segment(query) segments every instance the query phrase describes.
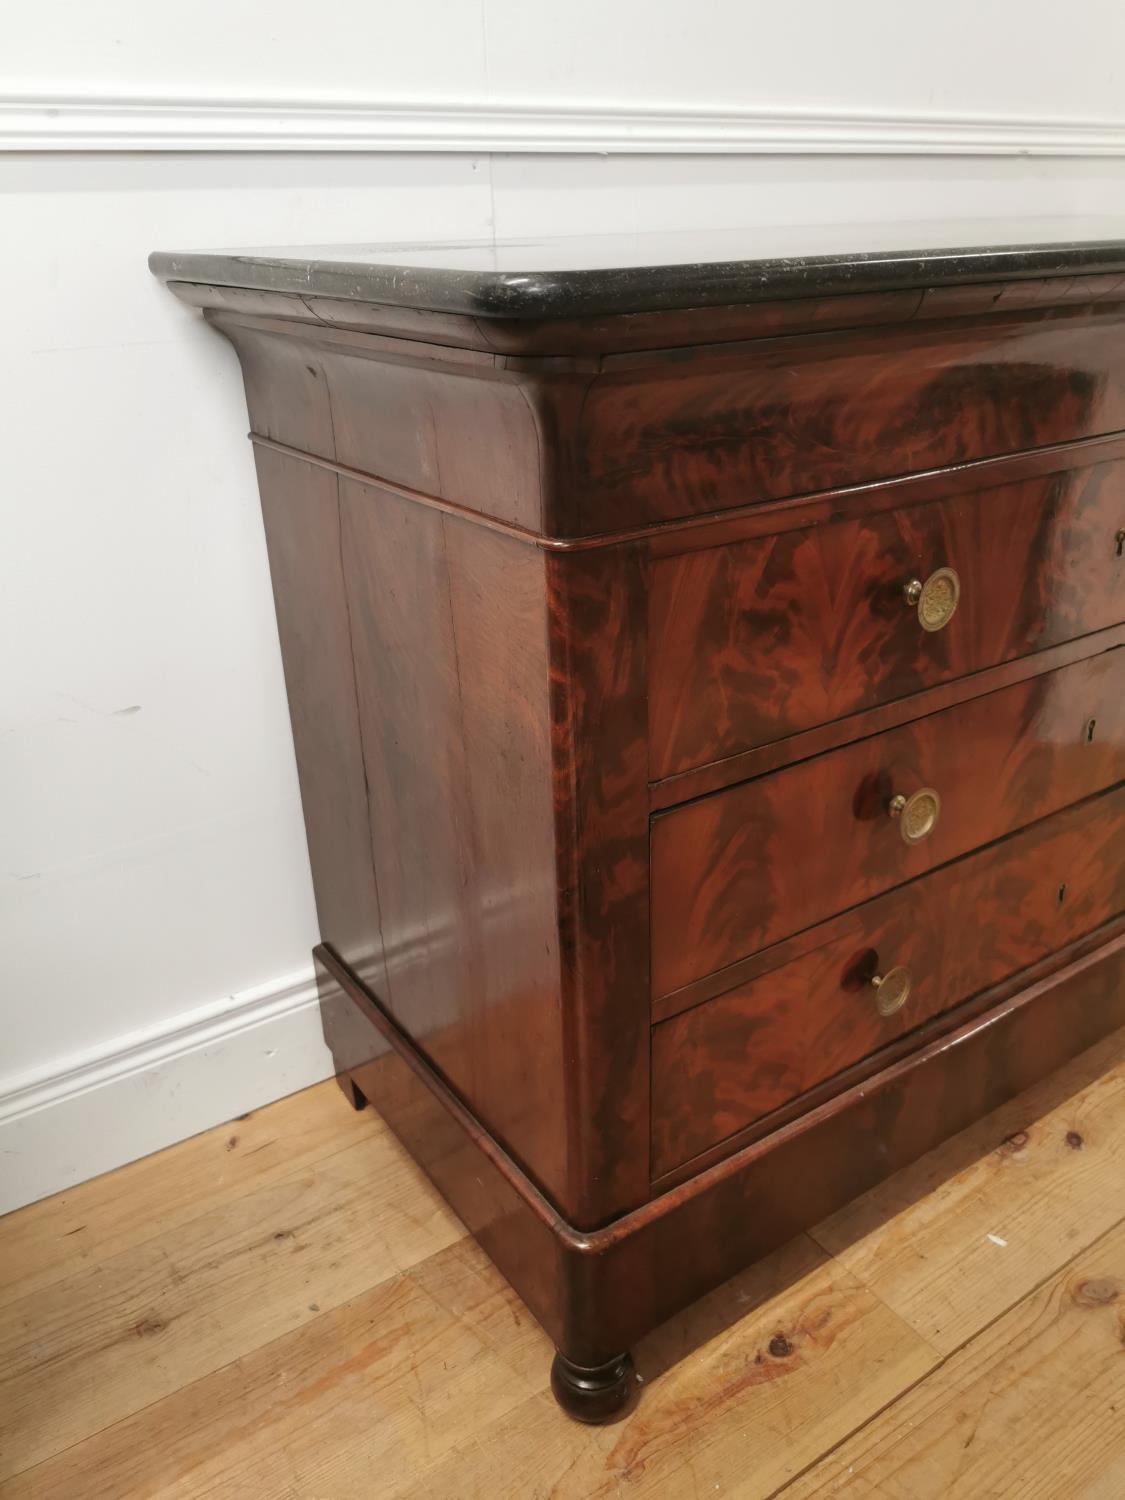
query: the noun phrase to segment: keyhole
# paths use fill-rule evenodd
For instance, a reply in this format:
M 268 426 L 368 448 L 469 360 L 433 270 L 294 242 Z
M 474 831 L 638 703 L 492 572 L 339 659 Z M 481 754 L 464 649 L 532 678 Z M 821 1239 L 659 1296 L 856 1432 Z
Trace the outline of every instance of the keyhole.
M 1125 528 L 1121 528 L 1116 534 L 1115 540 L 1116 544 L 1116 556 L 1120 558 L 1125 554 Z
M 1065 900 L 1067 892 L 1067 885 L 1063 883 L 1059 886 L 1057 895 L 1058 903 L 1061 907 Z
M 1086 723 L 1085 740 L 1088 744 L 1093 742 L 1095 736 L 1096 724 L 1096 718 L 1092 718 Z

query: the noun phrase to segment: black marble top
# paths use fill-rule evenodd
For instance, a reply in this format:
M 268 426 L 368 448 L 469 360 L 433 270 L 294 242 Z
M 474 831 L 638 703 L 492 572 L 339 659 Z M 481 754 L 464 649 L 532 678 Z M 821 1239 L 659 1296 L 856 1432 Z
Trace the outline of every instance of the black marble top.
M 1059 217 L 1035 220 L 971 220 L 842 226 L 806 226 L 489 241 L 391 243 L 152 254 L 149 265 L 160 279 L 350 300 L 489 317 L 536 319 L 640 312 L 830 294 L 1074 274 L 1125 273 L 1125 219 Z

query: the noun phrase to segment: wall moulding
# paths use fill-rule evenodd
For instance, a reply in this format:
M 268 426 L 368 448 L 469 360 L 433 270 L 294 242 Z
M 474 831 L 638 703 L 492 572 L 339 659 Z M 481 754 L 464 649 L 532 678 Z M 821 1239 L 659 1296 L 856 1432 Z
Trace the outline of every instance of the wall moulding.
M 321 151 L 691 154 L 799 154 L 1125 156 L 1125 122 L 991 117 L 763 111 L 715 111 L 689 107 L 655 109 L 612 105 L 553 106 L 535 103 L 416 101 L 386 103 L 303 100 L 152 99 L 130 96 L 0 96 L 0 151 Z

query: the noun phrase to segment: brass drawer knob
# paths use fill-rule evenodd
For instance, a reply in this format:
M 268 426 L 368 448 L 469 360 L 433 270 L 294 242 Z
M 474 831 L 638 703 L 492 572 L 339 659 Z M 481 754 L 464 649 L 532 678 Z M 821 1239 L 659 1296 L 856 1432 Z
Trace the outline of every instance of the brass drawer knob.
M 884 975 L 874 975 L 870 982 L 876 993 L 876 1007 L 880 1015 L 885 1016 L 893 1015 L 903 1007 L 910 996 L 912 985 L 911 976 L 906 968 L 899 966 L 891 969 Z
M 893 796 L 888 803 L 888 814 L 897 821 L 902 838 L 908 844 L 918 844 L 932 833 L 940 817 L 941 800 L 936 790 L 926 787 L 918 790 L 908 798 L 900 794 Z
M 904 587 L 904 596 L 908 605 L 917 607 L 917 617 L 923 629 L 929 632 L 935 632 L 945 627 L 953 617 L 958 605 L 960 594 L 960 583 L 958 574 L 951 568 L 945 567 L 935 571 L 924 582 L 916 578 L 909 581 Z

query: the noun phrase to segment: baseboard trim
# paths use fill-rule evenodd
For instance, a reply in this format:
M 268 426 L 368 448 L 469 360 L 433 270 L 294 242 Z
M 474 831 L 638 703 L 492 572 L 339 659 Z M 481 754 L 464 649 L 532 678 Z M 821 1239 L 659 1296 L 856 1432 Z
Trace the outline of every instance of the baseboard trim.
M 1125 156 L 1125 122 L 962 116 L 712 110 L 691 107 L 652 109 L 606 105 L 553 106 L 521 101 L 502 105 L 432 101 L 396 103 L 297 100 L 149 99 L 132 95 L 92 96 L 9 95 L 0 99 L 0 151 L 210 151 L 227 152 L 386 151 L 638 154 L 859 154 L 1091 156 Z
M 115 1038 L 108 1044 L 67 1055 L 49 1067 L 0 1080 L 0 1213 L 61 1190 L 328 1077 L 334 1069 L 320 1032 L 315 976 L 311 967 L 182 1013 L 161 1024 Z

